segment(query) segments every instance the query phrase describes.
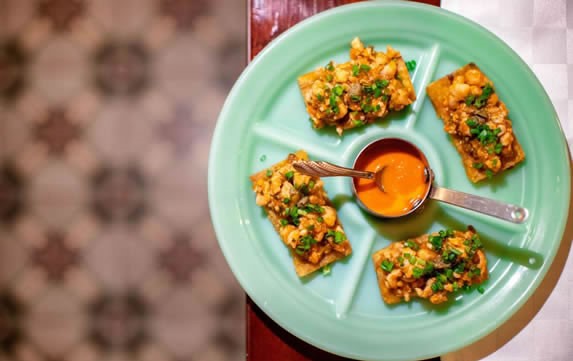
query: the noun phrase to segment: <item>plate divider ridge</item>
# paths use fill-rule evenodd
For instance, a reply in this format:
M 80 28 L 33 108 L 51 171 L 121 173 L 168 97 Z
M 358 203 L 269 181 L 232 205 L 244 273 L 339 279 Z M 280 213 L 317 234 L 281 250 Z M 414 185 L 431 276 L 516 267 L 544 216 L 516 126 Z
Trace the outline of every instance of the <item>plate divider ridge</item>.
M 335 302 L 335 307 L 336 317 L 340 319 L 345 317 L 354 300 L 357 286 L 360 281 L 370 259 L 371 251 L 376 237 L 376 233 L 374 230 L 370 230 L 363 238 L 364 246 L 359 248 L 358 251 L 353 251 L 354 257 L 358 259 L 357 264 L 350 270 L 348 279 L 343 286 L 341 290 L 341 294 Z
M 429 55 L 427 61 L 427 66 L 423 70 L 421 77 L 421 83 L 417 90 L 416 99 L 412 106 L 411 113 L 404 128 L 409 129 L 413 128 L 415 124 L 420 110 L 424 102 L 423 99 L 425 92 L 426 88 L 430 82 L 432 77 L 434 74 L 437 67 L 438 61 L 440 54 L 440 46 L 436 43 L 430 48 Z
M 282 128 L 273 127 L 260 123 L 259 123 L 252 127 L 254 134 L 259 137 L 296 150 L 303 149 L 315 160 L 325 160 L 336 164 L 340 163 L 339 149 L 323 144 L 320 146 L 306 138 L 296 134 L 289 130 Z

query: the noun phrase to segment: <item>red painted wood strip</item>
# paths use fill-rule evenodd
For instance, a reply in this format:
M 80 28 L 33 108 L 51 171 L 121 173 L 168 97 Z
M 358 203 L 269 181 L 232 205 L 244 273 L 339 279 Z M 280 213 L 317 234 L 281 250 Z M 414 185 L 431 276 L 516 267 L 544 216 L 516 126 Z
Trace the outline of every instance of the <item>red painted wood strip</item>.
M 248 12 L 248 58 L 251 59 L 263 49 L 266 44 L 290 27 L 304 19 L 322 11 L 341 5 L 357 2 L 361 0 L 248 0 L 249 5 Z M 416 0 L 419 2 L 433 5 L 440 6 L 440 0 Z

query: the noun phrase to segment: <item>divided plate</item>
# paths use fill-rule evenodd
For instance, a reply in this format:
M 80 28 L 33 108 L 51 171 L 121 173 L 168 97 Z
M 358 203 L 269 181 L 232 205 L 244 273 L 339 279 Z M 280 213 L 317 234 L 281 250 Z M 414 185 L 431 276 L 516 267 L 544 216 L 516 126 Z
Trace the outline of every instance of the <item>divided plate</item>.
M 319 348 L 348 357 L 370 360 L 410 360 L 437 356 L 468 345 L 492 331 L 518 310 L 539 284 L 549 268 L 561 240 L 568 212 L 570 177 L 566 144 L 555 111 L 543 88 L 524 62 L 502 41 L 475 23 L 438 8 L 415 3 L 393 2 L 367 2 L 340 7 L 317 15 L 293 27 L 269 45 L 245 70 L 230 93 L 218 120 L 209 160 L 209 197 L 212 219 L 221 248 L 233 272 L 245 290 L 263 311 L 288 331 Z M 405 219 L 392 221 L 375 219 L 361 210 L 352 198 L 350 178 L 325 178 L 326 190 L 336 206 L 354 251 L 346 260 L 333 264 L 331 275 L 323 276 L 321 272 L 302 280 L 295 275 L 291 257 L 261 209 L 256 206 L 248 176 L 286 157 L 289 152 L 305 149 L 311 158 L 351 166 L 359 150 L 369 142 L 382 137 L 400 137 L 415 143 L 425 153 L 436 174 L 436 183 L 446 187 L 522 205 L 531 211 L 526 224 L 516 225 L 429 200 L 422 212 Z M 410 107 L 376 124 L 345 132 L 341 138 L 331 129 L 317 131 L 311 127 L 296 81 L 297 77 L 331 60 L 347 62 L 350 42 L 355 36 L 383 51 L 388 44 L 401 51 L 405 60 L 415 59 L 418 67 L 411 73 L 418 98 Z M 465 229 L 468 224 L 474 225 L 483 239 L 489 262 L 490 280 L 484 284 L 485 293 L 461 292 L 448 303 L 437 306 L 418 301 L 394 306 L 385 306 L 380 296 L 371 259 L 373 253 L 391 242 L 445 228 Z M 475 186 L 467 179 L 459 157 L 425 94 L 426 85 L 471 61 L 477 63 L 493 82 L 500 97 L 509 109 L 515 132 L 526 153 L 526 162 L 493 180 Z

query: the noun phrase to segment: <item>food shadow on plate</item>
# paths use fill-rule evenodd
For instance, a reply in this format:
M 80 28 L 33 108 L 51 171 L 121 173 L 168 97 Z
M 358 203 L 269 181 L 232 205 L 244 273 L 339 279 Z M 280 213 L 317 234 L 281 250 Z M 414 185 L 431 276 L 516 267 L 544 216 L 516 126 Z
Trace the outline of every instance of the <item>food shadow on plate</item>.
M 303 277 L 298 277 L 299 281 L 304 285 L 305 285 L 313 281 L 315 278 L 320 277 L 331 277 L 331 274 L 323 274 L 322 269 L 321 269 L 307 275 Z M 347 264 L 349 263 L 351 259 L 353 254 L 351 254 L 330 264 L 331 269 L 330 273 L 338 271 L 336 269 L 338 264 Z
M 527 161 L 525 160 L 511 168 L 505 170 L 499 174 L 492 177 L 492 179 L 485 179 L 473 185 L 476 189 L 487 188 L 491 188 L 491 190 L 495 191 L 499 188 L 501 188 L 508 186 L 507 177 L 519 170 L 523 165 Z
M 353 203 L 356 202 L 355 197 L 347 194 L 338 194 L 330 199 L 333 205 L 337 210 L 338 211 L 345 204 L 351 202 Z
M 438 218 L 441 212 L 437 202 L 429 201 L 424 204 L 414 213 L 403 217 L 383 219 L 376 217 L 361 209 L 362 214 L 368 223 L 382 236 L 392 241 L 398 241 L 418 236 L 428 232 L 431 226 Z

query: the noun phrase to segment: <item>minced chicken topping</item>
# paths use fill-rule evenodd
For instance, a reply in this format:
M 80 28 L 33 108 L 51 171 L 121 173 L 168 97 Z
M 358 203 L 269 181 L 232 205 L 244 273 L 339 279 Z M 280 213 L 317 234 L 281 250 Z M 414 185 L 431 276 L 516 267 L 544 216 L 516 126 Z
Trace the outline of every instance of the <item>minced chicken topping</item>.
M 264 171 L 264 177 L 260 177 L 254 182 L 253 189 L 256 194 L 256 204 L 265 208 L 267 212 L 271 212 L 278 218 L 279 226 L 279 233 L 283 242 L 293 249 L 296 254 L 313 264 L 318 264 L 324 256 L 332 252 L 348 254 L 351 246 L 341 225 L 338 220 L 336 210 L 329 204 L 322 179 L 298 173 L 292 166 L 292 161 L 298 159 L 295 154 L 290 154 L 287 161 L 281 162 Z
M 390 111 L 397 111 L 412 103 L 415 99 L 415 93 L 409 76 L 408 69 L 399 52 L 388 46 L 386 53 L 376 51 L 371 47 L 365 47 L 358 37 L 351 42 L 350 61 L 342 64 L 329 63 L 315 72 L 316 79 L 312 84 L 309 91 L 302 91 L 310 118 L 315 128 L 320 128 L 331 125 L 336 127 L 338 133 L 342 134 L 342 130 L 362 126 L 383 118 Z M 415 62 L 409 65 L 414 67 Z
M 460 231 L 444 230 L 416 238 L 394 243 L 376 253 L 373 257 L 382 294 L 384 301 L 389 304 L 404 301 L 408 302 L 414 297 L 429 299 L 430 303 L 438 304 L 448 300 L 448 294 L 464 289 L 480 283 L 488 278 L 487 263 L 481 240 L 473 228 L 469 227 L 467 231 Z

